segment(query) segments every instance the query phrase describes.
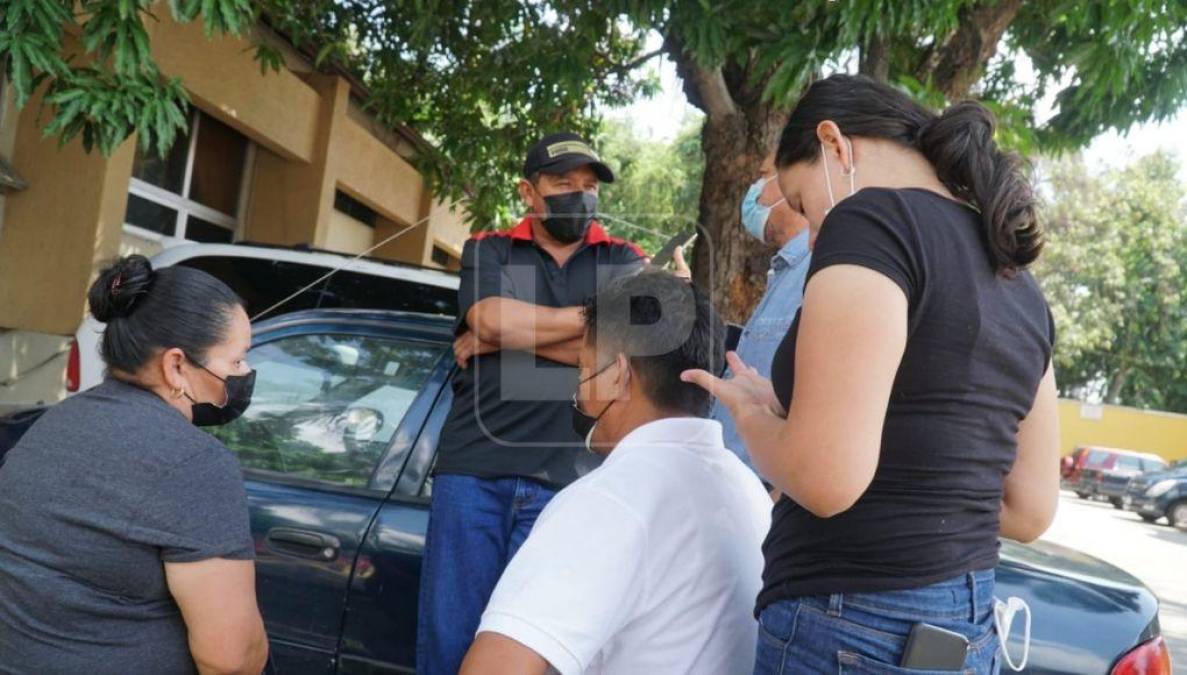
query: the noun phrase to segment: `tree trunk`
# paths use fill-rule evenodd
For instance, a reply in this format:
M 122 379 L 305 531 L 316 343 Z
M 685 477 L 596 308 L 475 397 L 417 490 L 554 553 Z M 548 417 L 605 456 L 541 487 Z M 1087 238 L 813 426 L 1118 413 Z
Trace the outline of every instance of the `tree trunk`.
M 1113 376 L 1109 385 L 1105 398 L 1105 402 L 1114 405 L 1123 405 L 1122 394 L 1129 378 L 1131 368 L 1127 365 L 1123 365 Z
M 889 78 L 891 43 L 888 37 L 876 35 L 870 38 L 868 42 L 861 50 L 859 66 L 859 73 L 885 83 Z
M 747 188 L 758 176 L 763 159 L 774 147 L 786 116 L 784 111 L 774 112 L 759 103 L 750 110 L 741 109 L 735 114 L 721 118 L 707 117 L 702 133 L 702 147 L 705 163 L 699 207 L 700 235 L 696 242 L 692 267 L 695 281 L 701 288 L 710 290 L 716 307 L 727 321 L 744 323 L 765 290 L 769 262 L 773 250 L 749 236 L 741 226 L 740 205 Z
M 984 0 L 961 10 L 959 28 L 924 60 L 917 77 L 920 81 L 930 81 L 952 102 L 966 97 L 971 87 L 981 77 L 983 67 L 994 54 L 1001 37 L 1017 15 L 1022 5 L 1022 0 Z

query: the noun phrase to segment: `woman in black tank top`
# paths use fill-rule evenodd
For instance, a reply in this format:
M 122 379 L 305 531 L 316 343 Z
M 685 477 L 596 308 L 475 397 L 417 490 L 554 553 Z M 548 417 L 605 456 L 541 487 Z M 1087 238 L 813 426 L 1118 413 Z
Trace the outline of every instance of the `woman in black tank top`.
M 1055 330 L 1043 295 L 1027 269 L 1043 247 L 1031 188 L 1016 157 L 1000 152 L 993 141 L 994 120 L 984 106 L 961 102 L 937 116 L 894 89 L 860 76 L 834 75 L 811 85 L 790 116 L 777 148 L 778 181 L 788 204 L 807 216 L 814 248 L 802 308 L 772 361 L 772 385 L 730 353 L 732 380 L 724 381 L 698 370 L 683 376 L 709 389 L 728 406 L 761 474 L 782 492 L 764 548 L 764 586 L 757 603 L 760 631 L 756 672 L 865 672 L 899 666 L 910 630 L 922 622 L 961 634 L 970 642 L 966 660 L 951 669 L 995 673 L 1000 653 L 993 623 L 993 576 L 1000 536 L 1029 542 L 1046 530 L 1054 515 L 1058 494 L 1058 426 L 1051 356 Z

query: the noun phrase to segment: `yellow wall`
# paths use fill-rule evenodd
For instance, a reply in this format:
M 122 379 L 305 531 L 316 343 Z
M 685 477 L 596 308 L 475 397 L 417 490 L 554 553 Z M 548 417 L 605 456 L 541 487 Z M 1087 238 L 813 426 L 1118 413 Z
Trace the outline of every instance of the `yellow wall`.
M 11 163 L 28 183 L 27 189 L 5 196 L 4 228 L 0 233 L 0 326 L 58 335 L 74 334 L 83 316 L 87 289 L 98 266 L 117 255 L 135 143 L 127 141 L 109 160 L 97 152 L 85 153 L 79 138 L 59 148 L 56 138 L 44 139 L 39 115 L 40 99 L 31 100 L 17 117 Z
M 158 21 L 145 22 L 154 58 L 165 75 L 180 78 L 196 104 L 204 110 L 274 152 L 291 159 L 306 162 L 313 161 L 317 139 L 316 134 L 319 118 L 319 93 L 299 77 L 286 69 L 261 75 L 259 64 L 253 58 L 253 47 L 247 39 L 233 37 L 217 37 L 207 40 L 200 20 L 181 25 L 174 22 L 167 11 L 158 11 Z
M 311 76 L 311 82 L 320 95 L 316 104 L 318 123 L 315 135 L 315 147 L 310 161 L 296 161 L 267 150 L 257 152 L 245 225 L 246 240 L 288 245 L 301 244 L 324 248 L 329 216 L 332 210 L 334 185 L 331 170 L 333 129 L 344 117 L 349 88 L 345 81 L 331 76 Z
M 417 230 L 375 253 L 379 256 L 422 265 L 430 264 L 433 240 L 461 244 L 465 233 L 456 212 L 436 203 L 417 169 L 394 147 L 408 141 L 387 129 L 379 135 L 376 122 L 351 106 L 351 85 L 341 76 L 285 70 L 261 74 L 247 39 L 224 37 L 206 38 L 200 22 L 177 25 L 166 11 L 148 25 L 153 53 L 165 76 L 180 77 L 196 106 L 247 136 L 257 147 L 242 211 L 244 239 L 271 244 L 308 244 L 315 247 L 355 249 L 362 240 L 360 232 L 333 215 L 334 193 L 339 188 L 375 210 L 380 217 L 373 235 L 380 238 L 426 220 Z M 135 145 L 134 136 L 111 158 L 84 153 L 78 140 L 59 149 L 56 139 L 41 138 L 48 115 L 39 115 L 40 102 L 34 99 L 18 114 L 6 114 L 0 134 L 0 148 L 30 187 L 0 200 L 0 327 L 60 335 L 73 334 L 84 315 L 86 288 L 102 263 L 118 254 Z M 78 51 L 76 37 L 66 38 Z
M 331 251 L 355 255 L 360 254 L 369 249 L 373 243 L 375 230 L 370 226 L 336 210 L 332 210 L 330 216 L 330 223 L 325 248 Z
M 1187 458 L 1187 415 L 1140 410 L 1118 406 L 1100 406 L 1086 405 L 1077 401 L 1061 400 L 1059 404 L 1061 430 L 1062 454 L 1069 454 L 1076 446 L 1095 445 L 1149 452 L 1159 455 L 1168 460 Z
M 332 169 L 338 186 L 382 215 L 405 224 L 414 224 L 426 215 L 421 212 L 421 198 L 425 188 L 423 179 L 414 167 L 347 116 L 345 106 L 342 110 L 343 119 L 335 126 L 332 140 L 333 160 Z
M 372 254 L 377 257 L 409 262 L 417 264 L 424 264 L 426 251 L 431 251 L 429 245 L 428 228 L 422 226 L 409 232 L 406 225 L 381 217 L 377 220 L 374 236 L 377 244 L 399 233 L 404 233 L 393 240 L 377 248 Z

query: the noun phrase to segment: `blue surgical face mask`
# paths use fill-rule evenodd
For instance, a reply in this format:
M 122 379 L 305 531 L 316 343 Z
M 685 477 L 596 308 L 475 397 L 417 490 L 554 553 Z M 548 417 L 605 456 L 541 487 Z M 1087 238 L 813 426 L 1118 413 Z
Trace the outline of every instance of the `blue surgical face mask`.
M 760 204 L 758 200 L 766 186 L 775 176 L 766 177 L 760 177 L 749 188 L 741 204 L 741 216 L 744 229 L 751 235 L 760 241 L 765 242 L 765 227 L 771 210 L 785 199 L 782 199 L 770 206 Z

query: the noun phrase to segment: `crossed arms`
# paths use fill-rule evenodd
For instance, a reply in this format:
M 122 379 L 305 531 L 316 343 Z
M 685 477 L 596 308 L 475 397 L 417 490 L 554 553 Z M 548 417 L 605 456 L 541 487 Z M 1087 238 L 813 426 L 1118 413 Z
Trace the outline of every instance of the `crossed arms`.
M 468 309 L 464 318 L 468 327 L 454 342 L 455 359 L 461 368 L 467 368 L 470 360 L 473 356 L 505 349 L 533 352 L 538 356 L 569 365 L 576 365 L 584 332 L 584 321 L 580 307 L 552 308 L 504 297 L 488 297 L 477 302 Z

